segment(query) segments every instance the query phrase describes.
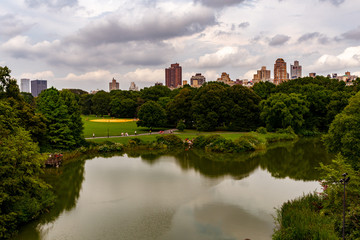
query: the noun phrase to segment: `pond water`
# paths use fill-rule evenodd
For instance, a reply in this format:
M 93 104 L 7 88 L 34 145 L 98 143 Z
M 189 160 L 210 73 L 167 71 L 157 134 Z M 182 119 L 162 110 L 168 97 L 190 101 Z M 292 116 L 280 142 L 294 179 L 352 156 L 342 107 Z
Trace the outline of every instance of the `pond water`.
M 197 239 L 270 239 L 275 226 L 274 219 L 276 209 L 284 202 L 315 190 L 320 191 L 320 186 L 317 181 L 319 162 L 328 163 L 332 156 L 328 155 L 319 139 L 302 139 L 297 142 L 274 144 L 265 151 L 245 154 L 211 154 L 197 150 L 164 152 L 129 152 L 121 156 L 99 157 L 70 163 L 59 169 L 48 170 L 46 180 L 51 183 L 59 196 L 59 200 L 54 208 L 39 219 L 23 227 L 15 239 L 29 240 L 42 239 L 50 240 L 65 239 L 106 239 Z

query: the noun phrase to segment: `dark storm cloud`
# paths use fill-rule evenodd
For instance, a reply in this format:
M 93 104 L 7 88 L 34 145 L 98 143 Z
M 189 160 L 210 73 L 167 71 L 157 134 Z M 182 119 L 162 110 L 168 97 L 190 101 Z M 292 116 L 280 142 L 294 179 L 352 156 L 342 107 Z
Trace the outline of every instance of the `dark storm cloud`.
M 343 39 L 354 40 L 360 40 L 360 26 L 356 27 L 358 28 L 349 31 L 342 34 Z
M 34 8 L 42 6 L 45 6 L 49 8 L 57 9 L 61 9 L 67 7 L 73 7 L 78 5 L 78 0 L 25 0 L 25 3 L 30 7 Z
M 0 32 L 0 37 L 2 37 L 9 38 L 17 35 L 25 31 L 30 29 L 33 25 L 34 24 L 28 24 L 24 23 L 21 19 L 18 19 L 15 15 L 11 14 L 6 14 L 4 15 L 0 15 L 0 27 L 1 25 Z
M 291 38 L 288 36 L 279 34 L 275 36 L 270 40 L 269 45 L 272 46 L 279 46 L 284 44 Z
M 195 2 L 200 2 L 202 5 L 207 6 L 214 8 L 222 8 L 228 6 L 236 5 L 241 4 L 247 2 L 247 0 L 195 0 Z
M 171 13 L 163 14 L 153 13 L 146 16 L 140 21 L 133 25 L 130 25 L 126 22 L 119 20 L 117 16 L 112 16 L 100 22 L 91 24 L 79 31 L 78 35 L 70 38 L 67 40 L 69 41 L 87 45 L 94 45 L 125 42 L 132 41 L 160 41 L 183 36 L 188 36 L 193 34 L 202 32 L 206 27 L 216 24 L 216 20 L 213 12 L 209 10 L 205 10 L 200 14 L 196 14 L 190 12 L 184 16 L 178 17 Z
M 336 6 L 338 6 L 345 2 L 345 0 L 319 0 L 322 2 L 329 2 Z
M 248 22 L 243 22 L 239 24 L 238 27 L 241 28 L 246 28 L 250 26 L 250 23 Z

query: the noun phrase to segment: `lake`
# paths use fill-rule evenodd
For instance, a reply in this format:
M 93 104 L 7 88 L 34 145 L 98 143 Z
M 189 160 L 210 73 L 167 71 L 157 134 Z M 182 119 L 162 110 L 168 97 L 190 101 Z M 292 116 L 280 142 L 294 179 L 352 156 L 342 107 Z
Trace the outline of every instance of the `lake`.
M 295 142 L 273 144 L 265 151 L 240 154 L 211 154 L 196 149 L 167 151 L 132 151 L 119 156 L 106 156 L 72 162 L 59 169 L 47 170 L 46 181 L 52 184 L 59 198 L 54 208 L 35 221 L 23 227 L 15 239 L 29 240 L 98 239 L 106 240 L 115 239 L 192 239 L 196 240 L 209 239 L 270 239 L 275 226 L 274 217 L 281 204 L 309 192 L 320 191 L 320 186 L 317 180 L 319 176 L 317 168 L 320 162 L 329 163 L 333 156 L 327 154 L 319 139 L 301 139 Z

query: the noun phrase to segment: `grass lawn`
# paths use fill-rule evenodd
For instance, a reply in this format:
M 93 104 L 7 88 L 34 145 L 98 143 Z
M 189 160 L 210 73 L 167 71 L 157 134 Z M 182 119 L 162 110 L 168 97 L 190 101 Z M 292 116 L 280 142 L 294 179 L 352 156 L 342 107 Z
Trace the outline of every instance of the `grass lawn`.
M 112 118 L 108 116 L 100 117 L 93 116 L 82 116 L 82 118 L 84 125 L 84 136 L 85 138 L 92 137 L 93 133 L 95 134 L 95 137 L 104 137 L 109 135 L 110 136 L 120 136 L 122 132 L 123 133 L 128 133 L 129 135 L 133 135 L 136 130 L 138 134 L 142 133 L 146 133 L 149 132 L 149 129 L 144 127 L 137 127 L 136 123 L 135 121 L 129 122 L 93 122 L 89 120 L 98 119 L 110 119 Z M 152 130 L 154 131 L 158 131 L 158 129 L 156 129 Z M 164 129 L 159 129 L 160 130 L 166 130 Z
M 234 140 L 245 134 L 246 133 L 232 132 L 217 131 L 211 132 L 201 132 L 194 130 L 186 130 L 182 132 L 176 132 L 175 134 L 181 138 L 181 139 L 185 139 L 187 138 L 192 139 L 197 137 L 201 135 L 206 135 L 219 134 L 223 136 L 224 138 Z M 109 141 L 117 143 L 127 144 L 129 139 L 129 138 L 133 138 L 135 136 L 129 136 L 131 137 L 127 137 L 107 138 L 89 139 L 89 141 L 100 143 L 107 141 Z M 137 138 L 141 138 L 143 141 L 148 142 L 148 143 L 156 140 L 156 136 L 161 136 L 158 134 L 154 134 L 150 135 L 145 135 L 137 136 Z

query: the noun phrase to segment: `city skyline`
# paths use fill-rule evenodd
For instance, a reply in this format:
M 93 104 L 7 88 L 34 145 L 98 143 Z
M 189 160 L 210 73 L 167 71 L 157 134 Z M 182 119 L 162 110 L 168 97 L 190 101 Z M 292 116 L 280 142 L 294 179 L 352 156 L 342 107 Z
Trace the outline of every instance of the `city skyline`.
M 71 0 L 67 1 L 13 0 L 5 0 L 1 7 L 0 22 L 4 26 L 0 30 L 0 66 L 8 66 L 19 83 L 21 78 L 36 79 L 48 79 L 48 86 L 59 88 L 81 88 L 86 82 L 86 91 L 97 89 L 108 89 L 108 81 L 114 78 L 119 80 L 121 89 L 127 89 L 131 82 L 135 82 L 140 88 L 152 86 L 157 82 L 165 83 L 164 68 L 175 62 L 180 63 L 183 69 L 182 80 L 189 80 L 197 73 L 202 73 L 208 81 L 215 81 L 225 71 L 234 79 L 252 79 L 254 74 L 264 65 L 271 70 L 276 59 L 283 58 L 288 64 L 298 60 L 302 66 L 302 75 L 307 77 L 310 72 L 325 75 L 335 73 L 342 74 L 348 71 L 356 75 L 360 75 L 360 26 L 357 20 L 357 13 L 360 9 L 360 2 L 345 0 L 307 0 L 303 1 L 287 0 L 240 0 L 218 1 L 209 0 L 149 1 Z

